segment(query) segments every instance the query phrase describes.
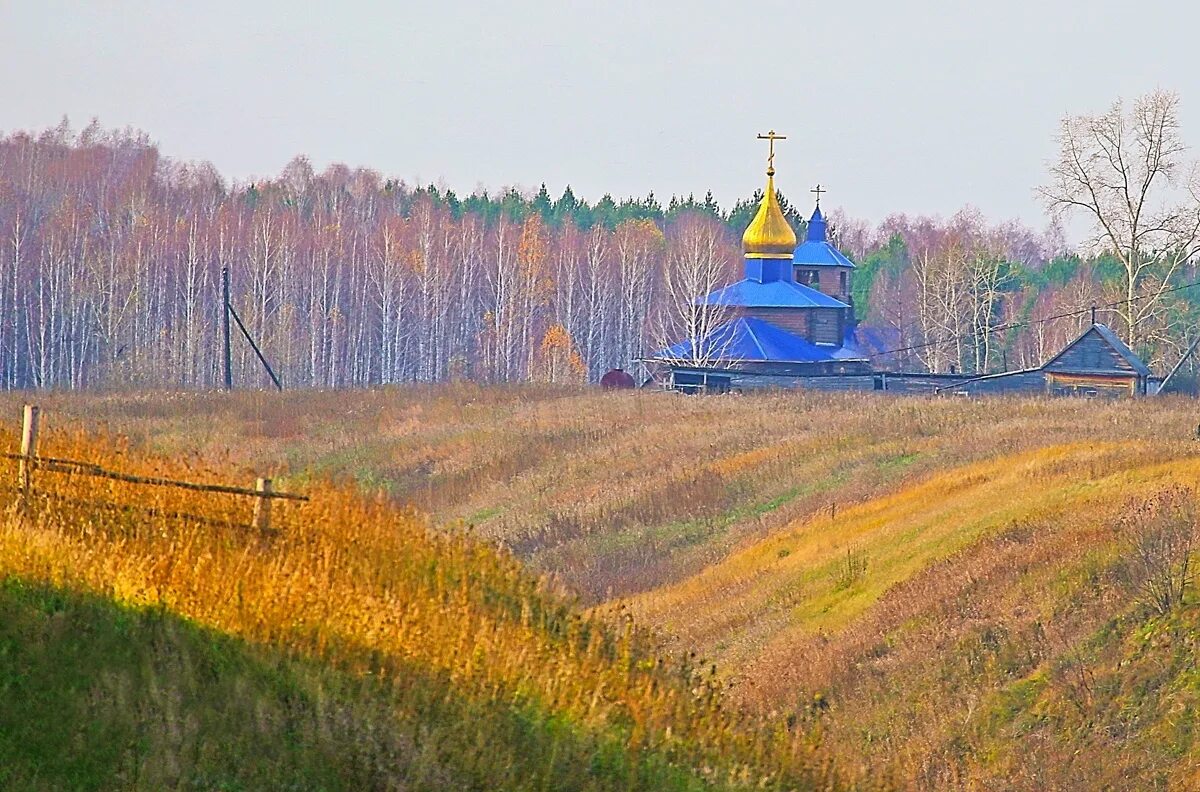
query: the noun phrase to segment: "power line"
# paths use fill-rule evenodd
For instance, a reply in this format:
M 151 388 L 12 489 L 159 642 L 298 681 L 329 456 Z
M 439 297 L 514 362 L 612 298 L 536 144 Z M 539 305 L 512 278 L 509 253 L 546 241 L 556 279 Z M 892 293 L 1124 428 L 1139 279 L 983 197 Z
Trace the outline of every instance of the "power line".
M 1089 307 L 1038 319 L 1007 323 L 990 329 L 987 334 L 997 333 L 1020 328 L 1038 325 L 1061 319 L 1073 317 L 1099 309 L 1110 309 L 1123 305 L 1180 291 L 1200 285 L 1200 279 L 1161 291 L 1151 295 L 1139 295 L 1128 300 L 1124 299 L 1104 304 L 1094 305 Z M 962 334 L 940 340 L 871 353 L 865 356 L 869 359 L 924 349 L 973 338 L 972 334 Z

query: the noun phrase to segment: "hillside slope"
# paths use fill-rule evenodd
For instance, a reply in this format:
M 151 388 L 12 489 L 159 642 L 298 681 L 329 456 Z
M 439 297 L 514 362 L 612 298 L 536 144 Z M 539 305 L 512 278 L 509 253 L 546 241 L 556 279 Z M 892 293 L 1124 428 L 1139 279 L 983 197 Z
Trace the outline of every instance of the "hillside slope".
M 363 391 L 213 394 L 64 394 L 39 397 L 54 420 L 75 421 L 123 435 L 156 453 L 304 477 L 336 477 L 414 504 L 444 523 L 459 521 L 473 525 L 480 535 L 501 542 L 539 571 L 553 573 L 592 603 L 633 594 L 683 579 L 749 542 L 783 529 L 808 515 L 865 501 L 954 466 L 1061 443 L 1191 440 L 1197 421 L 1192 401 L 1181 399 L 1105 402 L 1077 400 L 975 400 L 904 398 L 886 395 L 793 393 L 697 398 L 654 392 L 607 393 L 532 387 L 484 387 L 462 384 Z M 20 395 L 0 396 L 0 415 L 19 415 Z
M 525 572 L 519 563 L 460 532 L 437 531 L 421 516 L 334 486 L 309 482 L 310 504 L 276 503 L 269 534 L 248 527 L 250 505 L 232 497 L 37 471 L 34 495 L 19 509 L 7 490 L 0 525 L 0 685 L 6 705 L 0 719 L 0 779 L 7 788 L 200 788 L 605 790 L 610 789 L 808 788 L 826 785 L 825 769 L 812 769 L 806 738 L 728 709 L 703 670 L 662 657 L 645 634 L 628 623 L 590 618 L 553 586 Z M 220 480 L 222 471 L 179 460 L 159 459 L 61 430 L 47 432 L 42 454 L 150 475 Z M 0 467 L 6 481 L 16 477 L 11 462 Z
M 1132 540 L 1123 525 L 1137 504 L 1172 486 L 1200 486 L 1194 402 L 1175 398 L 1132 401 L 901 399 L 871 395 L 767 394 L 751 397 L 686 398 L 656 393 L 607 394 L 549 389 L 458 386 L 347 393 L 48 396 L 52 414 L 129 434 L 132 446 L 223 467 L 288 471 L 294 485 L 335 477 L 398 500 L 431 507 L 439 520 L 460 521 L 585 597 L 598 624 L 635 622 L 655 628 L 693 675 L 703 667 L 707 685 L 724 688 L 718 723 L 738 709 L 787 736 L 760 750 L 829 761 L 851 776 L 920 789 L 1187 789 L 1197 787 L 1195 648 L 1199 639 L 1194 590 L 1184 605 L 1163 616 L 1148 611 L 1126 580 Z M 612 707 L 597 721 L 583 694 L 544 693 L 545 678 L 576 674 L 575 666 L 516 652 L 519 660 L 452 672 L 456 681 L 527 685 L 602 736 L 616 722 L 620 744 L 637 736 Z M 688 767 L 724 744 L 703 727 L 685 745 L 650 743 Z M 685 698 L 671 699 L 647 724 L 662 730 L 696 717 Z M 443 627 L 449 651 L 433 664 L 454 669 L 474 640 Z M 371 552 L 397 557 L 379 533 Z M 519 669 L 550 662 L 534 682 Z
M 840 512 L 807 518 L 676 585 L 641 596 L 630 604 L 635 617 L 661 626 L 683 646 L 698 647 L 726 670 L 740 699 L 763 711 L 784 710 L 821 731 L 825 746 L 851 764 L 868 748 L 872 770 L 886 767 L 902 785 L 931 788 L 1001 782 L 1006 789 L 1189 788 L 1200 765 L 1200 748 L 1190 715 L 1196 702 L 1195 627 L 1197 609 L 1187 608 L 1176 617 L 1152 619 L 1122 578 L 1122 564 L 1131 551 L 1129 532 L 1116 529 L 1131 510 L 1168 488 L 1200 486 L 1200 450 L 1192 444 L 1128 442 L 1060 444 L 954 468 Z
M 212 789 L 324 789 L 385 787 L 407 771 L 415 787 L 449 787 L 463 784 L 452 768 L 434 761 L 417 768 L 414 743 L 392 718 L 381 691 L 364 682 L 207 630 L 158 608 L 131 608 L 94 595 L 27 583 L 12 577 L 0 581 L 0 766 L 0 789 L 86 790 L 195 788 Z

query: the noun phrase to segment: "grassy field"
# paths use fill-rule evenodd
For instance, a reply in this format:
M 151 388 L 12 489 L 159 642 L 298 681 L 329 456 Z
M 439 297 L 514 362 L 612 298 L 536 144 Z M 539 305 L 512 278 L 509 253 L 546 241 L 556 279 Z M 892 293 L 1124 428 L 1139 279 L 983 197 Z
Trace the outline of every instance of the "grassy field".
M 164 543 L 98 545 L 95 533 L 40 529 L 58 537 L 38 556 L 23 532 L 0 544 L 0 571 L 28 586 L 101 594 L 124 607 L 155 605 L 293 663 L 321 662 L 321 669 L 287 672 L 339 691 L 369 669 L 389 681 L 396 661 L 434 672 L 466 706 L 491 708 L 472 745 L 501 734 L 503 784 L 517 788 L 526 774 L 552 789 L 585 786 L 564 768 L 596 755 L 626 757 L 605 779 L 628 778 L 647 788 L 710 779 L 718 756 L 727 783 L 749 776 L 811 780 L 810 763 L 831 761 L 844 781 L 881 780 L 904 788 L 1187 789 L 1200 785 L 1195 655 L 1200 615 L 1193 596 L 1166 615 L 1149 612 L 1128 585 L 1129 513 L 1167 486 L 1200 484 L 1199 414 L 1193 401 L 973 400 L 796 394 L 708 398 L 464 386 L 345 393 L 243 394 L 38 395 L 52 425 L 126 437 L 129 451 L 109 451 L 118 462 L 146 455 L 223 479 L 273 473 L 287 487 L 325 493 L 330 505 L 273 541 L 272 552 L 300 560 L 321 548 L 342 561 L 340 576 L 328 577 L 317 556 L 284 573 L 247 550 L 207 537 L 190 575 L 244 581 L 230 598 L 162 586 L 155 570 L 184 551 Z M 415 541 L 427 559 L 445 554 L 519 591 L 496 599 L 488 582 L 470 596 L 443 582 L 392 592 L 397 580 L 424 580 L 408 554 Z M 481 614 L 471 628 L 422 610 L 431 625 L 414 634 L 362 619 L 430 599 Z M 648 677 L 612 672 L 616 647 L 591 658 L 566 624 L 589 624 L 604 646 L 619 647 L 628 618 L 658 635 L 629 632 Z M 410 746 L 422 719 L 387 682 L 382 692 L 355 690 L 349 708 L 382 700 Z M 533 751 L 525 756 L 512 726 L 514 690 L 535 691 Z M 420 766 L 477 780 L 492 770 L 487 755 Z M 718 693 L 697 702 L 685 694 L 699 674 Z M 253 620 L 234 609 L 234 603 L 265 603 L 274 610 Z M 20 395 L 0 398 L 0 413 L 18 418 Z M 528 602 L 558 615 L 525 624 Z M 494 554 L 472 536 L 507 548 L 521 563 Z M 593 708 L 597 689 L 625 704 Z M 312 525 L 337 526 L 331 536 L 315 540 Z M 324 602 L 332 585 L 344 606 Z M 558 677 L 581 679 L 564 691 Z
M 816 513 L 863 502 L 955 466 L 1074 441 L 1187 443 L 1200 419 L 1191 402 L 979 401 L 904 399 L 866 394 L 768 396 L 691 399 L 663 393 L 606 394 L 568 390 L 459 386 L 317 393 L 157 394 L 99 396 L 44 395 L 39 398 L 54 420 L 121 435 L 155 453 L 304 480 L 333 477 L 414 505 L 443 524 L 462 523 L 511 549 L 535 569 L 561 577 L 590 604 L 639 593 L 685 578 L 739 548 Z M 20 395 L 0 398 L 0 413 L 19 417 Z
M 270 533 L 252 530 L 246 499 L 38 471 L 35 495 L 19 503 L 9 486 L 0 534 L 0 787 L 23 789 L 592 789 L 826 788 L 829 774 L 804 733 L 732 709 L 707 668 L 659 653 L 657 642 L 625 618 L 602 619 L 582 611 L 556 586 L 460 530 L 436 530 L 423 515 L 347 487 L 306 481 L 310 504 L 276 503 Z M 81 460 L 134 473 L 204 481 L 229 480 L 231 468 L 157 456 L 60 429 L 47 431 L 40 449 L 45 456 Z M 6 481 L 17 478 L 11 461 L 1 468 Z M 0 444 L 11 448 L 16 434 L 6 432 Z
M 370 691 L 372 685 L 201 627 L 162 608 L 121 605 L 106 597 L 7 578 L 0 585 L 0 782 L 4 789 L 162 789 L 166 788 L 261 789 L 368 788 L 395 776 L 413 753 L 413 744 L 394 730 L 378 729 L 379 720 L 390 721 L 381 691 Z M 411 774 L 427 782 L 452 780 L 447 768 L 432 764 Z M 395 762 L 391 770 L 380 766 L 384 761 Z

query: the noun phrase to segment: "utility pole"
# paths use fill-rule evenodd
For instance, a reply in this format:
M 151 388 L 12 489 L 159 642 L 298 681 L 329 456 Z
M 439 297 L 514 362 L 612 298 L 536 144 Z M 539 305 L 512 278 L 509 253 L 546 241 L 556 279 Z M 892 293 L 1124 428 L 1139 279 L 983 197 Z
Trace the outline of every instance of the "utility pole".
M 222 310 L 224 365 L 224 386 L 226 391 L 232 391 L 232 367 L 230 333 L 230 313 L 231 309 L 230 296 L 230 278 L 228 268 L 222 267 L 222 285 L 223 291 Z
M 279 391 L 283 390 L 282 382 L 272 368 L 251 334 L 234 308 L 230 296 L 230 277 L 228 268 L 224 266 L 222 270 L 223 314 L 222 319 L 224 362 L 224 386 L 226 391 L 231 391 L 233 386 L 232 373 L 231 342 L 231 330 L 230 319 L 232 318 L 248 342 L 275 386 Z

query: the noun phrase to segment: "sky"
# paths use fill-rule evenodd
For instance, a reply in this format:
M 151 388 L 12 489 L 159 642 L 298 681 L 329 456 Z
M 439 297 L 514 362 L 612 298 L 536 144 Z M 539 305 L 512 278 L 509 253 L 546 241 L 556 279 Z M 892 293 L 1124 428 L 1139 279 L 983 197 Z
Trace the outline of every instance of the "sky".
M 582 198 L 713 193 L 724 206 L 762 187 L 766 150 L 755 134 L 774 129 L 789 138 L 777 144 L 777 187 L 803 207 L 818 181 L 828 190 L 822 204 L 874 222 L 894 213 L 949 215 L 970 204 L 995 221 L 1018 219 L 1040 230 L 1048 220 L 1034 193 L 1055 150 L 1055 133 L 1063 115 L 1102 112 L 1115 101 L 1163 87 L 1181 94 L 1184 138 L 1200 142 L 1200 71 L 1193 59 L 1193 31 L 1200 28 L 1200 4 L 1178 0 L 1059 2 L 1051 0 L 756 2 L 421 2 L 158 2 L 0 0 L 0 132 L 51 127 L 66 115 L 77 129 L 97 117 L 104 126 L 141 128 L 175 160 L 209 160 L 231 181 L 275 175 L 296 155 L 307 155 L 318 171 L 337 161 L 412 183 L 437 183 L 461 194 L 516 186 L 534 191 L 543 181 L 555 196 L 568 184 Z

